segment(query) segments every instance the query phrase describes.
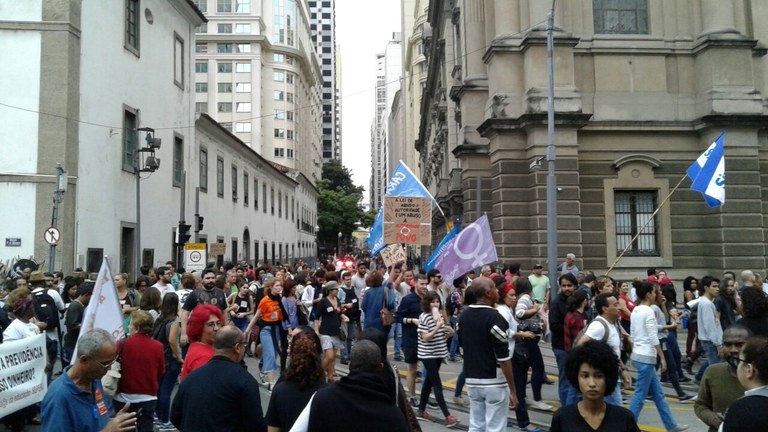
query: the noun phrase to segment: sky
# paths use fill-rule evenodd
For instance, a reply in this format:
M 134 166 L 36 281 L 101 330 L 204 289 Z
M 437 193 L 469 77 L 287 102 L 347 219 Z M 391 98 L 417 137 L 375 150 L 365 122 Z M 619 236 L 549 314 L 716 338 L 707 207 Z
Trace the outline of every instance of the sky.
M 371 136 L 371 126 L 375 111 L 376 60 L 375 55 L 384 52 L 387 42 L 392 40 L 392 33 L 401 31 L 401 0 L 336 0 L 336 40 L 341 52 L 342 130 L 342 164 L 352 172 L 353 183 L 366 189 L 363 202 L 368 203 L 371 168 L 370 146 Z

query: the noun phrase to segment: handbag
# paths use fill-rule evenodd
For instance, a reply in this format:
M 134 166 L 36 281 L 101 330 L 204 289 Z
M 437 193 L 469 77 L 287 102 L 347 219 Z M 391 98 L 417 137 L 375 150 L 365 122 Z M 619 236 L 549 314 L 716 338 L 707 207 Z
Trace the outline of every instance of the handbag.
M 110 368 L 102 378 L 101 381 L 104 393 L 108 396 L 113 397 L 117 392 L 121 376 L 121 360 L 123 349 L 125 345 L 125 339 L 123 339 L 117 356 Z
M 388 296 L 387 294 L 388 288 L 385 286 L 383 287 L 384 291 L 383 304 L 382 308 L 380 312 L 380 316 L 382 324 L 382 326 L 387 327 L 394 325 L 395 320 L 393 312 L 387 307 L 388 300 Z
M 539 313 L 537 313 L 532 316 L 528 318 L 520 319 L 518 327 L 518 331 L 529 331 L 537 335 L 541 335 L 543 333 L 542 322 Z

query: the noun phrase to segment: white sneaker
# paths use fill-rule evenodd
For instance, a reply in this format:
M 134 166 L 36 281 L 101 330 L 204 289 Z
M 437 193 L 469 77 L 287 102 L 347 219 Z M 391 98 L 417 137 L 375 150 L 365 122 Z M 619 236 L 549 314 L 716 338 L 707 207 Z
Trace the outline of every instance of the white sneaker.
M 551 411 L 554 407 L 541 401 L 535 401 L 535 400 L 531 402 L 530 401 L 529 406 L 538 410 L 549 411 Z
M 454 403 L 459 406 L 466 407 L 468 404 L 466 400 L 463 397 L 459 396 L 454 396 L 453 399 Z

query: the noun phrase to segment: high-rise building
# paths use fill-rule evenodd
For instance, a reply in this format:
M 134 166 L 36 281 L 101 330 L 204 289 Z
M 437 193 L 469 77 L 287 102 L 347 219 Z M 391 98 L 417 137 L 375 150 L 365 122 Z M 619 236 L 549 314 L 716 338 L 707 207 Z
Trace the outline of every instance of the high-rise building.
M 321 173 L 322 143 L 321 132 L 323 75 L 310 33 L 310 14 L 306 0 L 279 0 L 263 1 L 241 0 L 194 0 L 210 22 L 199 27 L 197 33 L 195 75 L 196 111 L 208 114 L 264 157 L 279 164 L 305 173 L 310 180 L 317 181 Z
M 322 159 L 326 161 L 332 159 L 341 160 L 341 153 L 339 136 L 338 97 L 336 86 L 336 70 L 335 19 L 335 0 L 309 0 L 311 39 L 321 62 L 322 88 L 321 102 L 322 128 Z

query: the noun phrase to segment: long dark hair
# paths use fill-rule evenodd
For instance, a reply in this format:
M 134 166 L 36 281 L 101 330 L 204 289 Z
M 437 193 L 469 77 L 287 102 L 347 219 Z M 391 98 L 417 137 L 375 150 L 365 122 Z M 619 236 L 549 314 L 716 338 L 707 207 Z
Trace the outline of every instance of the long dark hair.
M 163 296 L 162 303 L 160 311 L 160 315 L 157 321 L 163 321 L 165 322 L 174 320 L 178 315 L 179 299 L 177 295 L 173 292 L 169 292 Z

